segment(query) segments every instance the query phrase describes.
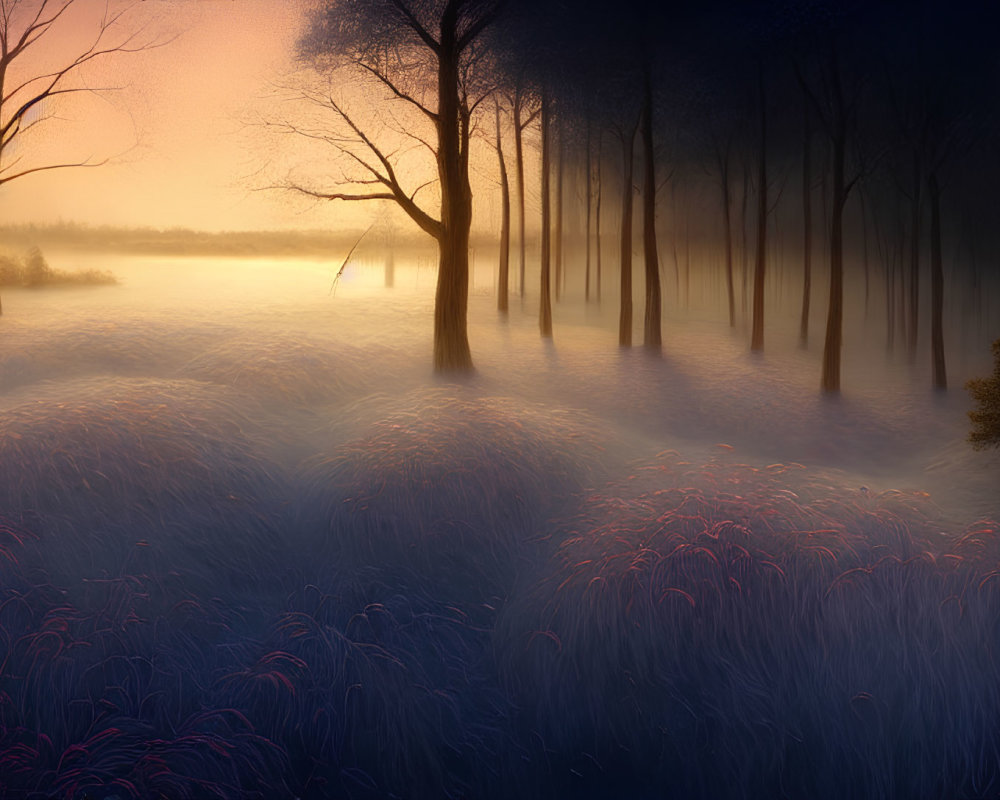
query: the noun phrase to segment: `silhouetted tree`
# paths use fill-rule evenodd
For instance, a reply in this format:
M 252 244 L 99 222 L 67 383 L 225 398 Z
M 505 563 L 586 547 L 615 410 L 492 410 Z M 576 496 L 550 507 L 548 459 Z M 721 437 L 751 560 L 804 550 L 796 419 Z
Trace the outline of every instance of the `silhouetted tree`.
M 524 164 L 523 135 L 528 126 L 539 116 L 540 106 L 525 88 L 523 75 L 518 75 L 515 80 L 512 96 L 513 129 L 515 138 L 515 169 L 517 182 L 518 232 L 519 260 L 519 294 L 523 301 L 525 295 L 526 239 L 525 176 Z
M 500 177 L 501 193 L 501 224 L 498 279 L 497 307 L 500 312 L 507 313 L 509 305 L 509 257 L 510 235 L 510 194 L 508 176 L 503 149 L 500 107 L 499 97 L 495 99 L 496 147 L 497 151 Z
M 361 173 L 347 183 L 352 189 L 321 190 L 289 180 L 285 187 L 316 198 L 348 201 L 391 200 L 397 203 L 419 227 L 438 241 L 439 265 L 435 298 L 433 364 L 437 372 L 467 372 L 473 368 L 467 333 L 469 266 L 469 238 L 472 216 L 472 193 L 469 177 L 469 155 L 472 114 L 487 92 L 477 81 L 484 53 L 479 45 L 484 30 L 497 18 L 502 0 L 327 0 L 314 12 L 300 44 L 300 55 L 320 72 L 346 66 L 375 79 L 391 97 L 414 110 L 433 130 L 431 141 L 410 130 L 400 131 L 430 149 L 435 159 L 440 203 L 437 217 L 424 209 L 415 198 L 425 184 L 412 187 L 396 170 L 394 154 L 379 143 L 380 130 L 373 124 L 365 124 L 328 91 L 304 91 L 305 98 L 333 113 L 344 129 L 337 134 L 319 136 L 337 148 Z M 294 132 L 309 135 L 304 128 L 287 123 L 283 126 Z
M 837 393 L 840 389 L 844 304 L 844 212 L 847 200 L 853 188 L 861 178 L 865 169 L 860 153 L 856 153 L 852 164 L 848 165 L 849 145 L 858 143 L 859 135 L 857 130 L 863 81 L 855 64 L 854 79 L 845 87 L 845 74 L 837 44 L 834 40 L 827 48 L 825 62 L 819 65 L 818 91 L 813 89 L 804 78 L 800 81 L 828 139 L 831 152 L 832 193 L 830 200 L 829 244 L 830 260 L 830 276 L 828 310 L 822 363 L 821 388 L 825 393 Z
M 58 102 L 74 94 L 106 91 L 100 87 L 84 84 L 76 79 L 87 66 L 96 60 L 117 54 L 135 53 L 165 44 L 146 39 L 141 31 L 127 32 L 122 29 L 128 8 L 113 13 L 106 7 L 98 11 L 94 30 L 76 50 L 61 49 L 60 41 L 68 35 L 71 10 L 85 5 L 84 0 L 38 0 L 30 3 L 17 0 L 0 0 L 0 186 L 35 173 L 65 168 L 98 166 L 107 162 L 107 158 L 52 160 L 45 156 L 34 156 L 41 150 L 34 145 L 44 137 L 45 123 L 57 117 Z M 48 47 L 50 54 L 60 54 L 54 63 L 35 57 Z
M 541 246 L 539 324 L 540 333 L 543 338 L 552 338 L 551 271 L 551 233 L 550 158 L 550 102 L 547 91 L 543 87 L 540 104 L 541 124 Z
M 752 320 L 751 351 L 762 352 L 764 345 L 764 284 L 766 265 L 766 245 L 768 206 L 767 191 L 767 115 L 764 81 L 763 66 L 758 63 L 759 129 L 758 176 L 758 205 L 756 251 L 753 287 Z
M 800 319 L 800 340 L 803 345 L 808 343 L 812 277 L 812 207 L 811 203 L 812 183 L 811 156 L 811 113 L 807 89 L 803 84 L 802 118 L 803 122 L 802 135 L 802 200 L 803 222 L 803 283 Z
M 653 121 L 654 107 L 651 68 L 647 62 L 643 71 L 643 98 L 641 131 L 643 147 L 643 233 L 645 280 L 644 347 L 658 352 L 662 345 L 661 322 L 661 292 L 655 218 L 657 189 L 655 167 L 656 162 L 653 135 Z
M 632 124 L 627 123 L 618 131 L 622 147 L 622 183 L 620 245 L 620 302 L 619 325 L 619 346 L 629 347 L 632 343 L 632 317 L 633 313 L 632 292 L 632 245 L 633 197 L 634 142 L 640 118 L 636 115 Z

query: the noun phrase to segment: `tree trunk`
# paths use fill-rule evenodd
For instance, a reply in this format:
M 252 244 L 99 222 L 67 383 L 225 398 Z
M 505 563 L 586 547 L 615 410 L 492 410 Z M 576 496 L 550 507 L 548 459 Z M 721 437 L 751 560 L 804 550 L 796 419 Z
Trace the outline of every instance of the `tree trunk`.
M 747 223 L 750 180 L 749 165 L 744 163 L 743 168 L 742 192 L 740 213 L 741 249 L 741 311 L 745 316 L 747 309 L 748 287 L 749 257 Z
M 586 132 L 585 185 L 585 213 L 586 217 L 585 234 L 585 302 L 590 303 L 591 285 L 591 221 L 592 199 L 592 182 L 591 177 L 592 173 L 591 152 L 591 127 L 588 119 Z
M 947 389 L 947 382 L 943 336 L 943 293 L 944 289 L 942 259 L 940 207 L 940 189 L 935 172 L 931 171 L 928 180 L 928 185 L 931 204 L 931 321 L 933 384 L 936 389 Z
M 468 174 L 469 113 L 459 96 L 459 62 L 454 30 L 443 23 L 438 75 L 438 145 L 437 160 L 441 191 L 441 212 L 442 230 L 439 237 L 439 266 L 435 299 L 434 328 L 434 370 L 439 373 L 471 372 L 473 368 L 467 333 L 467 316 L 469 273 L 469 239 L 472 216 L 472 194 Z
M 556 135 L 556 153 L 555 222 L 553 256 L 555 271 L 555 298 L 558 303 L 561 299 L 561 295 L 564 285 L 563 256 L 562 252 L 563 234 L 563 170 L 564 166 L 563 133 L 557 116 Z
M 799 337 L 803 347 L 808 343 L 811 294 L 812 219 L 811 206 L 811 150 L 810 146 L 811 132 L 808 97 L 803 97 L 803 164 L 802 187 L 803 221 L 803 288 Z
M 501 223 L 497 303 L 498 312 L 508 313 L 509 280 L 510 209 L 510 197 L 509 184 L 502 144 L 499 101 L 495 105 L 497 149 L 501 182 Z
M 620 305 L 619 328 L 619 346 L 632 346 L 632 226 L 633 204 L 633 158 L 634 140 L 638 124 L 637 119 L 629 131 L 622 131 L 623 162 L 622 210 L 620 248 Z
M 838 393 L 840 389 L 840 375 L 843 309 L 843 212 L 846 201 L 845 174 L 846 128 L 840 120 L 833 138 L 833 183 L 832 216 L 830 230 L 830 282 L 828 314 L 823 354 L 821 387 L 825 393 Z
M 653 112 L 652 81 L 647 67 L 644 76 L 644 95 L 642 117 L 642 134 L 644 157 L 643 216 L 643 240 L 645 277 L 644 347 L 658 353 L 662 346 L 661 321 L 661 291 L 655 222 L 656 199 L 655 158 L 653 135 Z
M 905 259 L 907 250 L 906 241 L 906 230 L 904 213 L 898 204 L 896 218 L 896 251 L 898 258 L 898 282 L 896 295 L 898 299 L 896 314 L 898 321 L 898 331 L 901 340 L 905 340 L 907 335 L 906 298 L 906 278 Z
M 602 251 L 601 228 L 602 184 L 602 140 L 599 134 L 596 170 L 595 206 L 595 249 L 596 261 L 595 266 L 596 276 L 596 301 L 600 305 L 602 294 Z
M 724 231 L 725 257 L 725 268 L 729 321 L 730 327 L 735 327 L 735 297 L 733 267 L 733 250 L 731 216 L 730 178 L 729 174 L 730 154 L 727 146 L 726 154 L 719 158 L 720 165 Z
M 764 349 L 764 285 L 766 262 L 766 241 L 768 208 L 767 195 L 767 169 L 766 148 L 767 142 L 766 119 L 766 101 L 763 78 L 763 70 L 760 66 L 758 78 L 760 102 L 760 146 L 758 168 L 758 209 L 756 253 L 753 294 L 751 351 L 758 352 Z
M 689 307 L 690 303 L 690 267 L 691 263 L 690 254 L 690 217 L 685 212 L 684 237 L 685 256 L 684 275 L 684 307 L 686 311 Z
M 886 350 L 891 353 L 894 350 L 895 340 L 895 257 L 893 254 L 887 265 L 885 282 L 886 300 Z
M 919 325 L 919 265 L 920 231 L 921 177 L 921 165 L 919 155 L 914 154 L 913 163 L 913 191 L 911 211 L 910 272 L 909 322 L 907 340 L 907 349 L 911 358 L 916 354 Z
M 862 190 L 859 195 L 862 223 L 862 246 L 863 264 L 864 284 L 865 288 L 864 293 L 864 305 L 865 319 L 867 322 L 868 317 L 870 296 L 870 270 L 868 240 L 867 211 L 865 201 L 865 194 Z
M 547 94 L 543 91 L 541 101 L 541 147 L 542 151 L 541 168 L 541 248 L 539 325 L 541 337 L 552 338 L 551 283 L 550 276 L 551 242 L 550 177 L 549 106 Z
M 394 258 L 394 250 L 390 247 L 389 251 L 385 258 L 384 265 L 384 288 L 394 288 L 395 265 Z
M 515 95 L 513 107 L 514 123 L 516 172 L 518 191 L 518 218 L 519 266 L 519 291 L 522 301 L 525 296 L 525 275 L 526 253 L 525 230 L 525 197 L 523 143 L 522 134 L 524 126 L 521 117 L 523 98 L 519 91 Z

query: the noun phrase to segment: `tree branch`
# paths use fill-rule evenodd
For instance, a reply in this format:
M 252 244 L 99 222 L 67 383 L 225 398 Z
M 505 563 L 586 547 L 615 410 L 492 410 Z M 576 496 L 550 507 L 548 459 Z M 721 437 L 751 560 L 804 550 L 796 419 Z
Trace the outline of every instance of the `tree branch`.
M 407 101 L 436 123 L 438 119 L 438 114 L 432 111 L 422 103 L 406 92 L 402 90 L 382 72 L 361 60 L 356 60 L 356 64 L 371 74 L 387 87 L 398 98 Z
M 3 175 L 4 171 L 14 166 L 12 163 L 6 167 L 0 169 L 0 185 L 33 173 L 58 169 L 68 168 L 91 167 L 97 167 L 106 164 L 108 160 L 104 160 L 97 162 L 81 161 L 83 162 L 71 162 L 56 164 L 51 164 L 27 169 L 20 172 L 9 175 Z
M 403 0 L 390 0 L 391 4 L 396 8 L 403 17 L 406 23 L 435 55 L 440 55 L 441 49 L 441 45 L 427 30 L 416 17 Z

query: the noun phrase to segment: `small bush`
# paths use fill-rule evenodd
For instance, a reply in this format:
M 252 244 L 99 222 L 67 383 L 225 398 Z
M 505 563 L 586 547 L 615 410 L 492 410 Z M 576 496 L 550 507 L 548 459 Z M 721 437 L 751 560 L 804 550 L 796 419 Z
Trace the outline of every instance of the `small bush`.
M 967 382 L 966 389 L 979 407 L 967 413 L 973 426 L 968 438 L 974 449 L 983 450 L 992 447 L 1000 447 L 1000 338 L 991 345 L 995 361 L 992 377 L 973 379 Z
M 92 269 L 73 271 L 56 270 L 51 267 L 38 247 L 33 247 L 23 262 L 11 255 L 0 254 L 0 286 L 21 286 L 36 287 L 58 285 L 113 285 L 119 282 L 111 271 Z
M 45 284 L 51 282 L 54 273 L 38 247 L 33 247 L 29 252 L 25 262 L 23 277 L 24 284 L 28 286 L 36 286 Z
M 0 254 L 0 285 L 19 285 L 23 283 L 22 265 L 15 257 L 5 254 Z

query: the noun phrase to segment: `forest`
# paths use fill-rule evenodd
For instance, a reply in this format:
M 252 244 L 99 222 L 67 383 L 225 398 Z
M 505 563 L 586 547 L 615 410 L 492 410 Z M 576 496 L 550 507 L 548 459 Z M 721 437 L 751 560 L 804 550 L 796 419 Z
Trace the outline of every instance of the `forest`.
M 1000 794 L 1000 250 L 994 189 L 1000 176 L 1000 59 L 983 2 L 653 2 L 649 0 L 313 0 L 299 3 L 285 71 L 269 76 L 238 126 L 219 134 L 252 168 L 233 185 L 303 216 L 290 227 L 189 228 L 154 213 L 132 228 L 86 216 L 115 197 L 79 196 L 78 214 L 0 223 L 0 800 L 435 798 L 705 799 L 984 798 Z M 136 5 L 75 0 L 0 0 L 0 195 L 114 168 L 96 109 L 145 75 L 142 58 L 186 70 L 171 54 L 204 23 L 279 35 L 266 5 L 215 4 L 195 21 L 185 0 Z M 79 150 L 67 132 L 94 124 L 100 137 Z M 124 204 L 167 189 L 158 185 L 126 186 Z M 141 105 L 132 110 L 137 130 L 157 124 Z M 218 41 L 231 60 L 253 47 Z

